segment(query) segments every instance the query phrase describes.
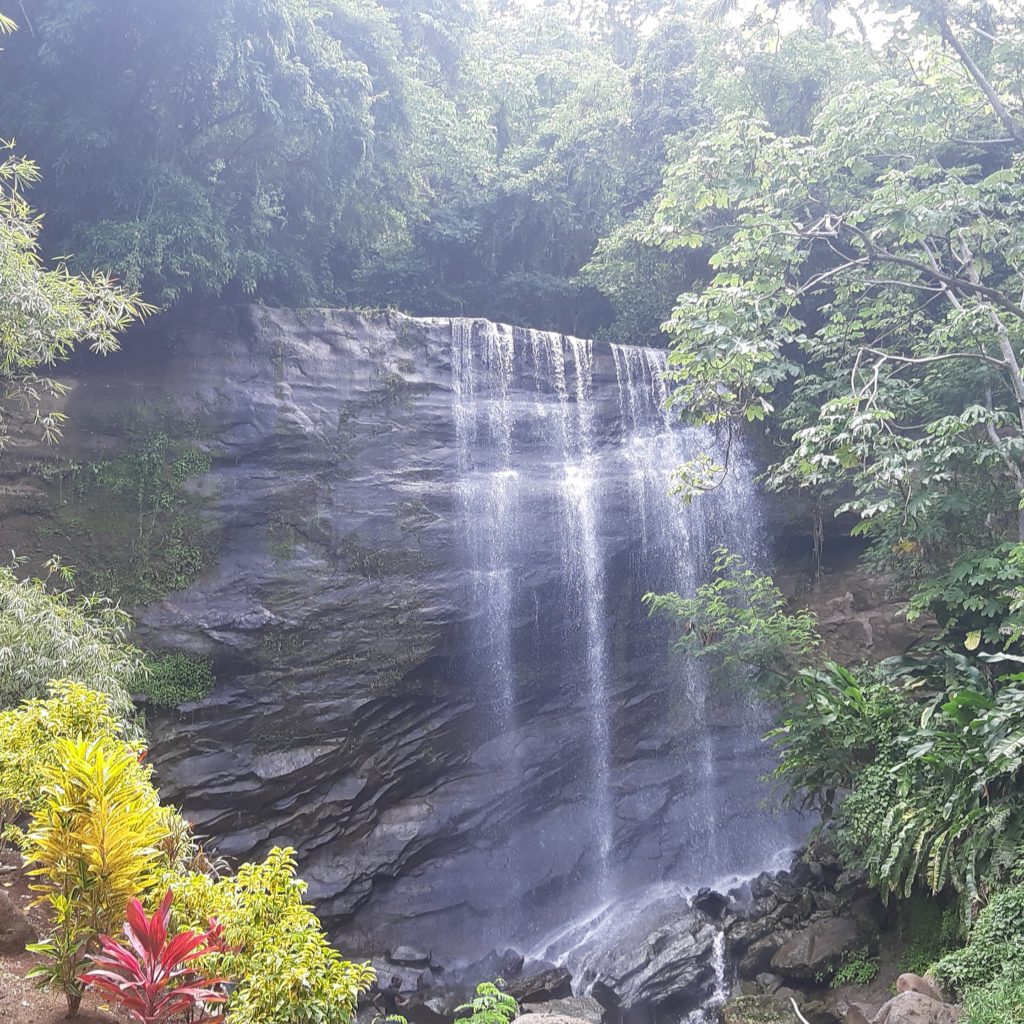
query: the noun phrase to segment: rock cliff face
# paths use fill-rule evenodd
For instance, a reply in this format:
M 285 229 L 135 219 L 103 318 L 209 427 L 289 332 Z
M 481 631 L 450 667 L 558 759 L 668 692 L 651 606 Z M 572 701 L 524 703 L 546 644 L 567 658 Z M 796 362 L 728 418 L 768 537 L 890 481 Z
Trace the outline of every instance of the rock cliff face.
M 154 757 L 164 791 L 232 858 L 258 855 L 274 844 L 294 845 L 321 915 L 350 951 L 369 954 L 403 942 L 431 950 L 445 963 L 501 944 L 544 948 L 552 930 L 612 898 L 664 883 L 692 887 L 758 871 L 791 845 L 800 829 L 760 812 L 763 713 L 736 693 L 714 697 L 695 670 L 667 657 L 669 630 L 646 619 L 639 601 L 646 590 L 694 585 L 718 542 L 760 553 L 756 492 L 744 473 L 713 505 L 669 519 L 664 502 L 666 434 L 638 405 L 658 402 L 654 357 L 484 324 L 329 311 L 287 312 L 248 307 L 214 310 L 170 335 L 165 327 L 138 335 L 119 357 L 86 363 L 71 380 L 68 433 L 59 462 L 24 443 L 2 465 L 3 546 L 43 554 L 78 536 L 65 460 L 89 465 L 155 436 L 186 440 L 210 458 L 186 482 L 190 516 L 161 534 L 150 556 L 162 565 L 182 550 L 207 552 L 175 590 L 136 609 L 140 642 L 214 658 L 219 683 L 202 702 L 151 715 Z M 115 561 L 119 512 L 91 507 Z M 140 512 L 128 520 L 141 534 L 151 526 Z

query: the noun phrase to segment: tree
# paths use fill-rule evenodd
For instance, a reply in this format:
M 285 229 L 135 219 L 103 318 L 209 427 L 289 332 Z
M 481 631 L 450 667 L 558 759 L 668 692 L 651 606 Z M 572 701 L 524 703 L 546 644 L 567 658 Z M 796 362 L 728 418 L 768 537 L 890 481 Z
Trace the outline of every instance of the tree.
M 779 42 L 775 34 L 754 37 L 779 65 L 793 49 L 818 51 L 817 97 L 801 126 L 786 118 L 776 127 L 755 91 L 735 81 L 762 66 L 757 58 L 719 75 L 726 104 L 669 171 L 647 238 L 667 250 L 707 250 L 710 283 L 681 295 L 669 325 L 675 405 L 688 420 L 732 434 L 740 423 L 770 419 L 786 453 L 771 475 L 773 485 L 807 488 L 858 518 L 855 532 L 872 538 L 877 561 L 909 581 L 943 569 L 957 553 L 992 546 L 1024 530 L 1017 508 L 1024 491 L 1024 385 L 1020 366 L 1024 321 L 1021 305 L 1024 183 L 1015 143 L 999 135 L 1002 117 L 965 63 L 953 62 L 932 37 L 918 35 L 891 60 L 862 43 L 800 35 Z M 699 488 L 713 485 L 704 466 L 696 466 L 688 482 Z M 1009 94 L 1013 78 L 998 87 Z
M 557 11 L 541 10 L 495 17 L 466 35 L 457 71 L 457 89 L 415 88 L 412 156 L 425 186 L 409 224 L 413 244 L 365 266 L 361 282 L 364 293 L 401 304 L 412 312 L 436 313 L 439 309 L 588 334 L 608 319 L 608 302 L 578 276 L 599 237 L 617 224 L 624 201 L 625 169 L 628 165 L 628 81 L 603 45 L 587 37 Z
M 44 798 L 36 808 L 20 844 L 40 902 L 48 902 L 53 931 L 48 939 L 29 948 L 47 959 L 29 973 L 45 987 L 58 983 L 67 998 L 69 1018 L 76 1016 L 85 986 L 80 976 L 88 955 L 97 949 L 101 935 L 113 931 L 132 898 L 144 898 L 159 884 L 163 862 L 161 845 L 167 835 L 166 817 L 161 813 L 158 795 L 150 780 L 151 769 L 140 763 L 138 751 L 117 737 L 101 735 L 95 738 L 57 739 L 53 760 L 42 767 Z
M 645 595 L 644 601 L 651 613 L 675 619 L 683 630 L 673 649 L 696 658 L 714 658 L 723 668 L 744 677 L 755 671 L 759 686 L 767 691 L 787 682 L 793 673 L 812 659 L 821 642 L 814 615 L 806 610 L 790 611 L 784 596 L 771 579 L 750 569 L 740 557 L 721 548 L 715 552 L 712 579 L 698 586 L 692 597 L 683 597 L 676 593 Z
M 544 0 L 544 5 L 564 16 L 576 27 L 609 46 L 617 61 L 624 66 L 631 64 L 641 43 L 642 31 L 656 21 L 669 5 L 663 0 Z M 494 12 L 522 14 L 537 6 L 527 0 L 491 0 L 490 7 Z
M 72 267 L 108 271 L 165 306 L 208 299 L 399 306 L 413 313 L 466 313 L 591 334 L 610 320 L 610 303 L 578 273 L 597 243 L 637 205 L 638 181 L 651 191 L 663 131 L 672 130 L 672 107 L 686 76 L 660 92 L 649 75 L 634 115 L 627 71 L 613 56 L 618 39 L 635 51 L 647 0 L 581 12 L 564 5 L 531 5 L 485 19 L 474 0 L 283 0 L 185 0 L 183 7 L 140 0 L 39 0 L 32 8 L 32 32 L 20 35 L 0 70 L 0 119 L 15 128 L 48 170 L 39 194 L 48 212 L 48 250 L 72 254 Z
M 50 680 L 71 679 L 108 697 L 111 713 L 128 722 L 134 717 L 130 690 L 145 672 L 142 652 L 127 640 L 132 622 L 127 614 L 100 595 L 74 596 L 67 576 L 56 575 L 57 586 L 50 587 L 48 579 L 19 580 L 12 568 L 4 567 L 0 569 L 0 709 L 13 707 L 23 701 L 45 697 Z
M 399 37 L 384 10 L 369 0 L 230 0 L 216 4 L 195 0 L 175 5 L 129 0 L 41 0 L 32 9 L 32 33 L 20 33 L 0 69 L 0 120 L 14 128 L 51 171 L 43 195 L 54 228 L 51 244 L 73 252 L 81 266 L 106 268 L 166 305 L 183 297 L 255 294 L 296 302 L 324 296 L 366 253 L 403 235 L 402 197 L 414 191 L 403 156 L 408 133 L 405 79 L 399 57 Z
M 36 164 L 16 154 L 13 143 L 0 141 L 0 390 L 0 451 L 8 434 L 12 417 L 27 418 L 36 424 L 50 442 L 58 439 L 64 416 L 47 401 L 64 394 L 64 386 L 47 376 L 45 370 L 66 359 L 77 345 L 84 344 L 92 351 L 105 354 L 118 349 L 117 335 L 133 321 L 153 310 L 136 296 L 119 289 L 107 275 L 75 276 L 62 261 L 48 267 L 39 256 L 40 219 L 24 197 L 24 189 L 40 180 Z M 0 14 L 0 35 L 13 31 L 14 22 Z

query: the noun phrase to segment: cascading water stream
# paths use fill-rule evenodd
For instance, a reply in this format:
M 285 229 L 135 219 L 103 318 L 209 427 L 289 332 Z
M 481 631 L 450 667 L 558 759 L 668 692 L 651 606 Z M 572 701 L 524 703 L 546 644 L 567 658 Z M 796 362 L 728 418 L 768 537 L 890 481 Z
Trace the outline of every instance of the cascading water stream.
M 657 590 L 672 590 L 686 596 L 692 594 L 706 569 L 707 545 L 704 514 L 671 495 L 674 469 L 692 456 L 693 437 L 674 427 L 667 404 L 666 358 L 663 352 L 612 344 L 620 406 L 630 429 L 625 445 L 626 458 L 630 468 L 630 488 L 641 541 L 641 554 L 633 570 L 643 577 L 643 591 L 653 590 L 647 548 L 652 539 L 661 555 L 661 576 Z M 699 854 L 707 870 L 713 870 L 719 859 L 716 813 L 718 802 L 714 746 L 708 718 L 707 697 L 709 679 L 705 665 L 690 661 L 681 666 L 682 682 L 690 715 L 694 724 L 699 755 L 693 774 L 701 790 L 701 800 L 707 809 L 702 831 L 705 842 Z M 648 523 L 658 526 L 659 534 L 654 538 L 648 538 Z
M 611 711 L 609 704 L 608 624 L 605 603 L 606 580 L 598 532 L 600 509 L 600 478 L 593 448 L 593 365 L 591 342 L 571 337 L 565 339 L 572 354 L 575 382 L 576 428 L 574 437 L 567 438 L 565 449 L 566 462 L 563 486 L 567 526 L 565 547 L 570 575 L 582 613 L 585 650 L 585 695 L 590 719 L 591 755 L 589 759 L 594 805 L 594 827 L 598 861 L 597 890 L 606 897 L 611 882 L 609 874 L 614 836 L 614 826 L 611 796 Z
M 758 739 L 763 721 L 754 705 L 718 697 L 702 664 L 668 660 L 665 626 L 645 619 L 639 598 L 648 591 L 691 594 L 707 575 L 716 545 L 727 545 L 754 562 L 759 559 L 752 472 L 738 459 L 716 494 L 688 507 L 671 493 L 674 470 L 714 441 L 678 427 L 666 407 L 665 354 L 617 344 L 598 352 L 590 342 L 550 332 L 514 329 L 478 320 L 451 321 L 452 402 L 459 475 L 460 537 L 471 586 L 466 596 L 467 669 L 494 722 L 488 763 L 507 807 L 518 807 L 518 825 L 491 838 L 502 919 L 515 923 L 494 940 L 520 945 L 545 959 L 569 963 L 582 979 L 619 921 L 643 920 L 648 906 L 664 906 L 698 887 L 759 870 L 789 844 L 787 827 L 759 824 L 756 840 L 750 832 L 759 799 L 752 785 L 763 762 Z M 557 738 L 544 733 L 557 720 Z
M 517 691 L 513 651 L 513 601 L 512 570 L 516 541 L 517 504 L 519 477 L 511 463 L 513 418 L 510 401 L 514 352 L 512 331 L 486 321 L 482 326 L 480 358 L 474 352 L 474 321 L 452 320 L 452 346 L 454 413 L 460 474 L 460 494 L 471 531 L 469 546 L 473 559 L 474 600 L 484 611 L 478 645 L 485 653 L 486 670 L 493 681 L 491 702 L 506 735 L 513 726 Z M 492 458 L 478 462 L 481 409 L 485 410 L 485 450 Z

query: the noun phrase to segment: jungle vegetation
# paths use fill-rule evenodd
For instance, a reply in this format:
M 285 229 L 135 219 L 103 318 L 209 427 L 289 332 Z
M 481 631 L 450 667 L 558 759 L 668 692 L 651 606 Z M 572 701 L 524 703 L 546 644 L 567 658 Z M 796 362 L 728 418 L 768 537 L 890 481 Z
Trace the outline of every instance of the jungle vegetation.
M 778 781 L 786 798 L 813 808 L 849 867 L 866 869 L 884 898 L 947 907 L 960 947 L 921 960 L 964 1000 L 970 1024 L 1019 1020 L 1024 988 L 1024 404 L 1024 6 L 1016 0 L 667 0 L 378 0 L 33 0 L 0 58 L 0 126 L 14 139 L 0 173 L 0 371 L 9 397 L 54 433 L 45 405 L 46 369 L 78 343 L 109 352 L 123 328 L 158 305 L 170 317 L 208 301 L 394 306 L 413 313 L 465 314 L 668 347 L 673 410 L 725 443 L 678 472 L 680 500 L 696 500 L 719 483 L 734 447 L 755 436 L 770 454 L 765 486 L 799 496 L 819 538 L 827 519 L 854 533 L 867 563 L 906 600 L 907 615 L 935 621 L 931 639 L 898 659 L 843 667 L 830 661 L 809 614 L 789 608 L 771 579 L 721 552 L 712 581 L 692 596 L 652 595 L 650 606 L 683 622 L 680 648 L 752 678 L 777 705 Z M 57 595 L 53 609 L 62 629 L 109 632 L 122 690 L 100 686 L 115 722 L 139 666 L 114 612 Z M 0 664 L 3 703 L 45 700 L 55 631 L 44 623 L 23 668 Z M 82 766 L 106 744 L 135 742 L 127 717 L 122 736 L 104 724 L 98 747 L 61 751 Z M 7 598 L 33 606 L 49 589 L 0 577 Z M 231 898 L 238 881 L 193 883 L 201 905 Z M 102 656 L 69 666 L 88 688 Z M 162 897 L 162 877 L 150 866 L 145 891 Z M 290 878 L 288 852 L 266 869 Z M 294 910 L 290 881 L 282 886 L 282 914 Z M 124 784 L 144 789 L 149 779 L 133 768 Z M 37 828 L 25 842 L 57 842 Z M 56 970 L 71 953 L 50 951 Z

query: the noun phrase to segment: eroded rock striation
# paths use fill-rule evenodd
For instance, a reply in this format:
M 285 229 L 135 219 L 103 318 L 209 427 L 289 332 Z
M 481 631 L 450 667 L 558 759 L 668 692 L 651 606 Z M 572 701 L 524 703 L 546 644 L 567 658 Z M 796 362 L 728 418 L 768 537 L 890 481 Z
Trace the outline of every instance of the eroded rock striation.
M 272 845 L 295 846 L 317 910 L 349 951 L 371 955 L 404 943 L 450 966 L 509 944 L 526 953 L 593 907 L 667 881 L 695 887 L 761 869 L 800 832 L 760 811 L 764 712 L 734 692 L 717 697 L 703 676 L 667 655 L 671 627 L 646 618 L 640 598 L 649 590 L 692 587 L 704 574 L 716 543 L 764 554 L 753 471 L 739 466 L 735 482 L 696 511 L 668 500 L 668 471 L 689 448 L 663 425 L 658 355 L 471 321 L 237 306 L 139 332 L 116 358 L 85 361 L 70 380 L 68 436 L 57 455 L 19 439 L 0 468 L 0 545 L 40 557 L 58 550 L 94 581 L 119 551 L 137 549 L 138 636 L 143 645 L 213 658 L 218 682 L 211 696 L 172 712 L 148 712 L 162 791 L 232 858 L 260 856 Z M 137 450 L 164 453 L 163 437 L 203 453 L 183 483 L 188 511 L 159 534 L 158 551 L 138 547 L 150 526 L 129 486 L 118 508 L 104 495 L 80 498 L 83 468 Z M 623 963 L 613 969 L 639 991 L 664 977 L 655 951 L 642 973 Z M 703 956 L 712 924 L 674 938 Z M 162 573 L 144 575 L 148 556 Z

